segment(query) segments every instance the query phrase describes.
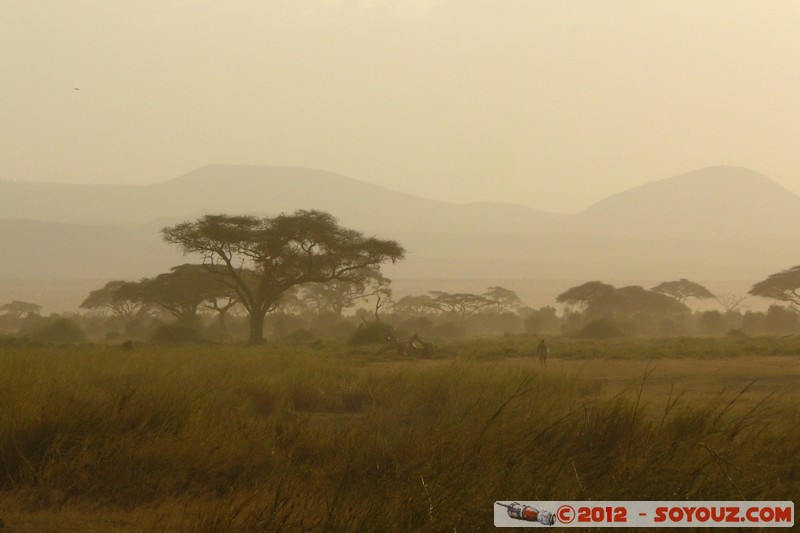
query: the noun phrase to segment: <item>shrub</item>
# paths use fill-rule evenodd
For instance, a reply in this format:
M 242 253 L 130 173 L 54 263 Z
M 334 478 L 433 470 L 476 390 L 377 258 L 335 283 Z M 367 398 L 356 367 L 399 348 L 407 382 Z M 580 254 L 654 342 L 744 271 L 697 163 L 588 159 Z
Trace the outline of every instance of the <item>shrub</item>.
M 60 318 L 48 324 L 39 327 L 32 331 L 30 335 L 31 339 L 40 342 L 46 343 L 65 344 L 81 342 L 85 341 L 86 337 L 84 332 L 74 321 L 64 318 Z
M 288 341 L 293 344 L 313 344 L 319 342 L 319 340 L 315 334 L 309 329 L 305 328 L 301 328 L 293 331 L 284 337 Z
M 559 319 L 555 308 L 548 306 L 537 310 L 532 310 L 523 321 L 523 325 L 526 332 L 535 334 L 546 333 L 553 333 L 558 331 Z
M 172 343 L 195 342 L 202 341 L 202 334 L 196 328 L 182 324 L 176 324 L 165 324 L 157 328 L 151 340 L 156 343 Z
M 725 330 L 725 323 L 723 315 L 717 310 L 711 311 L 704 311 L 700 317 L 698 324 L 698 328 L 701 333 L 711 335 L 721 335 Z
M 388 336 L 393 334 L 392 327 L 381 322 L 371 322 L 369 323 L 362 323 L 350 337 L 348 344 L 354 346 L 368 344 L 381 344 L 386 342 Z
M 8 335 L 0 335 L 0 347 L 16 347 L 23 346 L 24 342 L 20 339 L 16 337 Z
M 313 318 L 309 327 L 317 336 L 325 338 L 348 338 L 353 332 L 355 328 L 354 324 L 346 319 L 333 313 L 323 313 Z
M 421 316 L 423 317 L 410 317 L 396 324 L 397 330 L 403 334 L 409 333 L 410 334 L 417 334 L 421 336 L 429 336 L 433 334 L 435 328 L 431 319 L 432 318 Z
M 293 331 L 298 329 L 307 328 L 307 322 L 298 316 L 289 314 L 282 312 L 275 312 L 267 315 L 264 323 L 266 331 L 270 334 L 276 337 L 285 337 Z
M 623 333 L 619 327 L 614 323 L 605 319 L 599 319 L 588 323 L 577 332 L 576 336 L 580 338 L 599 339 L 605 339 L 623 336 Z
M 765 317 L 765 325 L 768 333 L 774 335 L 784 335 L 796 333 L 800 327 L 800 320 L 796 312 L 778 305 L 771 305 L 768 310 Z
M 742 329 L 736 328 L 734 328 L 727 331 L 726 336 L 730 338 L 739 339 L 743 339 L 748 337 L 748 336 Z
M 437 337 L 447 339 L 459 339 L 466 336 L 466 331 L 464 327 L 459 324 L 452 322 L 446 322 L 439 325 L 434 328 L 434 335 Z

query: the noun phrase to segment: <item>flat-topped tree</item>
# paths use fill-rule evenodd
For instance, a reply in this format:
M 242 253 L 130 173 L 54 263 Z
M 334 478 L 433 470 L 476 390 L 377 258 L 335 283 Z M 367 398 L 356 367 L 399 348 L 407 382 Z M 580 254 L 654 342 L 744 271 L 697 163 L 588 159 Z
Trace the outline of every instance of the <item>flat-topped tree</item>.
M 586 311 L 588 315 L 594 312 L 599 312 L 613 304 L 617 294 L 615 286 L 598 281 L 591 281 L 578 286 L 573 287 L 559 294 L 556 299 L 557 302 L 577 307 L 580 311 Z
M 179 245 L 185 254 L 194 253 L 201 255 L 210 272 L 235 291 L 250 317 L 250 330 L 248 344 L 263 344 L 263 326 L 265 315 L 276 307 L 285 292 L 298 285 L 306 283 L 324 283 L 334 280 L 359 281 L 366 269 L 388 261 L 394 262 L 403 258 L 404 250 L 397 242 L 366 237 L 354 230 L 341 227 L 331 214 L 315 210 L 301 210 L 293 213 L 263 218 L 248 216 L 206 215 L 193 222 L 185 222 L 161 230 L 167 242 Z
M 687 307 L 676 299 L 654 291 L 649 291 L 640 286 L 626 286 L 618 289 L 611 285 L 598 281 L 593 281 L 569 289 L 557 296 L 557 302 L 580 307 L 585 314 L 590 317 L 629 317 L 637 313 L 644 313 L 656 315 L 664 315 L 677 314 L 688 311 Z
M 640 286 L 628 286 L 617 289 L 617 295 L 615 309 L 618 312 L 629 316 L 636 313 L 648 313 L 656 315 L 666 316 L 672 314 L 678 314 L 689 311 L 685 304 L 670 296 L 651 290 L 647 290 Z
M 379 307 L 381 299 L 390 298 L 392 293 L 390 286 L 391 281 L 387 278 L 376 268 L 367 268 L 359 275 L 359 279 L 355 281 L 337 279 L 324 283 L 312 283 L 303 286 L 302 300 L 318 313 L 331 312 L 341 317 L 345 309 L 354 307 L 359 300 L 366 300 L 373 296 L 377 298 Z
M 495 306 L 498 312 L 502 312 L 511 309 L 517 309 L 524 304 L 515 291 L 499 286 L 493 286 L 488 288 L 483 294 L 483 296 L 496 302 Z
M 140 302 L 149 305 L 154 305 L 170 313 L 180 322 L 191 325 L 196 322 L 198 308 L 207 301 L 209 307 L 223 314 L 217 300 L 228 298 L 229 302 L 233 300 L 232 304 L 223 310 L 227 311 L 235 302 L 236 295 L 203 265 L 185 264 L 171 268 L 170 272 L 161 274 L 153 278 L 123 284 L 117 291 L 117 295 L 124 300 Z M 224 276 L 224 270 L 219 273 Z
M 666 295 L 673 298 L 682 303 L 686 299 L 690 297 L 700 299 L 716 298 L 714 294 L 710 292 L 707 288 L 695 282 L 683 278 L 676 281 L 663 282 L 651 289 L 652 291 Z
M 431 304 L 446 313 L 451 313 L 461 318 L 467 315 L 477 313 L 486 308 L 497 304 L 497 301 L 485 297 L 480 295 L 468 293 L 459 293 L 453 294 L 442 291 L 430 291 L 430 294 L 434 297 Z
M 800 265 L 771 275 L 766 279 L 753 285 L 748 294 L 790 303 L 789 304 L 795 310 L 800 312 Z
M 149 314 L 153 308 L 148 304 L 144 303 L 137 299 L 131 299 L 124 296 L 119 293 L 120 288 L 131 282 L 119 280 L 114 280 L 109 282 L 103 287 L 90 292 L 86 299 L 80 304 L 80 308 L 87 309 L 101 309 L 109 311 L 115 316 L 126 322 L 130 321 L 138 317 Z
M 33 314 L 39 314 L 42 306 L 34 303 L 16 300 L 0 306 L 0 311 L 4 311 L 7 314 L 21 317 L 23 315 L 29 316 Z
M 441 309 L 434 303 L 434 299 L 428 295 L 421 295 L 417 296 L 409 295 L 401 298 L 394 303 L 394 311 L 397 313 L 415 315 L 423 315 L 440 313 Z

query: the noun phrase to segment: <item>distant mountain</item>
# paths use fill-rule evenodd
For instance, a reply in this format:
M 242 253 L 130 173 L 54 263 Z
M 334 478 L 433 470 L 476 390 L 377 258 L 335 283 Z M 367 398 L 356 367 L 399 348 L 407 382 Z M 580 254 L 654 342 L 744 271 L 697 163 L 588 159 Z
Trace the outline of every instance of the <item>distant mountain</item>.
M 408 251 L 407 260 L 386 270 L 391 278 L 567 279 L 757 279 L 800 262 L 800 198 L 757 172 L 733 167 L 712 167 L 657 181 L 617 194 L 575 215 L 542 212 L 517 205 L 489 203 L 460 204 L 432 200 L 387 189 L 333 173 L 301 168 L 215 165 L 201 168 L 173 180 L 146 186 L 68 185 L 1 181 L 0 190 L 0 279 L 40 279 L 135 278 L 152 275 L 186 260 L 162 241 L 158 231 L 164 226 L 207 213 L 275 214 L 301 208 L 331 211 L 343 224 L 383 238 L 397 239 Z
M 800 197 L 759 173 L 743 168 L 723 166 L 702 169 L 646 184 L 604 199 L 584 211 L 578 217 L 580 227 L 600 232 L 619 234 L 688 236 L 753 238 L 764 237 L 769 238 L 800 237 Z
M 186 219 L 205 213 L 236 213 L 273 214 L 301 209 L 317 208 L 331 212 L 344 224 L 372 232 L 397 230 L 474 232 L 521 231 L 546 230 L 566 216 L 538 211 L 520 206 L 496 204 L 458 204 L 433 200 L 392 190 L 330 172 L 301 168 L 234 165 L 211 165 L 166 182 L 143 186 L 103 185 L 74 185 L 0 181 L 0 211 L 2 218 L 27 219 L 88 224 L 140 225 L 159 219 L 166 222 Z

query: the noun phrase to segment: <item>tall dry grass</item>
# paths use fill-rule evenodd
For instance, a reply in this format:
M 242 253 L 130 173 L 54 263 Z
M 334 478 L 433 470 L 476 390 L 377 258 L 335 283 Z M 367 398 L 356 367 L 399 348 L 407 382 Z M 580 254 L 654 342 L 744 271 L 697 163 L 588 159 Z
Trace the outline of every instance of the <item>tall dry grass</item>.
M 573 500 L 790 499 L 800 493 L 800 416 L 795 404 L 744 389 L 722 393 L 700 405 L 670 395 L 659 402 L 642 402 L 649 378 L 610 399 L 600 399 L 584 381 L 571 375 L 480 356 L 481 344 L 462 351 L 452 346 L 446 359 L 401 361 L 390 357 L 377 361 L 367 353 L 332 344 L 317 349 L 275 344 L 257 348 L 222 346 L 139 347 L 133 352 L 102 346 L 5 349 L 0 357 L 0 515 L 11 528 L 16 521 L 33 530 L 67 530 L 93 514 L 117 513 L 119 520 L 95 530 L 124 531 L 264 531 L 287 530 L 342 531 L 471 531 L 490 527 L 494 500 Z M 30 516 L 56 516 L 39 529 Z M 69 510 L 85 509 L 82 520 Z

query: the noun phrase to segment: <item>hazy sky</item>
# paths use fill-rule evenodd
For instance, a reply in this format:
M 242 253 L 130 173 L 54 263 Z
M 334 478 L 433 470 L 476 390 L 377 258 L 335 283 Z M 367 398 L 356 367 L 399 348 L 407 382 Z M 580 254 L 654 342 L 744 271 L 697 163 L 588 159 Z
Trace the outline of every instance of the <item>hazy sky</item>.
M 800 1 L 721 1 L 349 0 L 47 0 L 0 0 L 0 179 L 69 182 L 148 183 L 173 178 L 205 163 L 239 163 L 317 167 L 416 194 L 454 201 L 506 201 L 559 211 L 574 211 L 608 195 L 645 182 L 705 166 L 723 164 L 753 168 L 800 193 Z

